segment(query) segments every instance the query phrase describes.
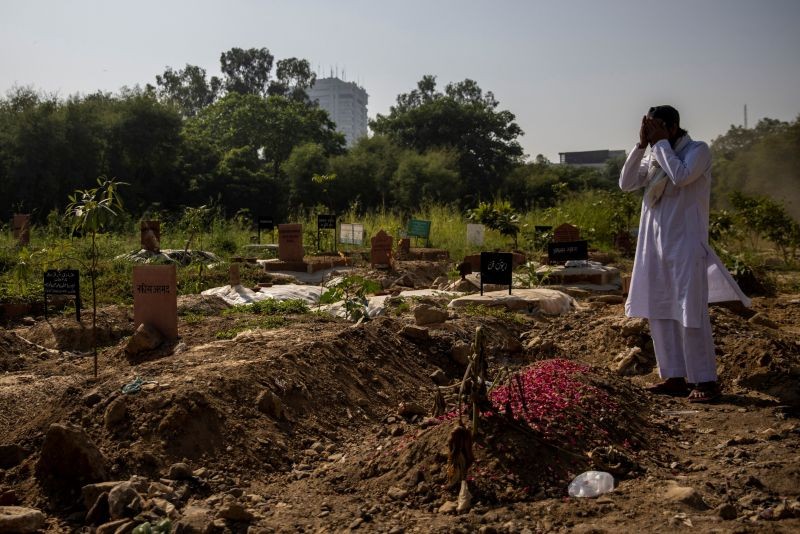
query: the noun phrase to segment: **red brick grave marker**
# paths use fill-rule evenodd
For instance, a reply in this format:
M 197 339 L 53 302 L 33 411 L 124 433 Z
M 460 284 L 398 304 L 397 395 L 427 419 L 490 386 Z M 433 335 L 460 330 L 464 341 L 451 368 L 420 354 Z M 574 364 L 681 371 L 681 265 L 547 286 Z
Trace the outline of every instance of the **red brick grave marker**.
M 133 267 L 134 319 L 134 329 L 145 323 L 151 325 L 161 332 L 164 337 L 170 340 L 174 340 L 178 338 L 177 317 L 177 294 L 176 271 L 175 265 L 141 265 Z
M 380 230 L 375 236 L 371 238 L 371 245 L 370 260 L 373 267 L 389 267 L 391 263 L 392 250 L 393 240 L 392 236 L 388 235 L 384 230 Z
M 298 262 L 302 261 L 304 257 L 304 253 L 302 231 L 302 224 L 280 224 L 278 227 L 278 254 L 279 260 L 289 262 Z

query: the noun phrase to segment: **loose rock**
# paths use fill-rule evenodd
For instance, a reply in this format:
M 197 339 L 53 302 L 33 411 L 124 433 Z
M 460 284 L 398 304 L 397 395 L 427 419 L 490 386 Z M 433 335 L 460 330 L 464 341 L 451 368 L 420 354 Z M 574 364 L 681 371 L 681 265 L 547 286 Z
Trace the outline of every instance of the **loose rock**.
M 258 394 L 256 402 L 258 410 L 274 418 L 279 419 L 283 418 L 283 405 L 281 399 L 273 392 L 269 390 L 265 390 Z
M 100 481 L 107 479 L 106 459 L 81 428 L 65 424 L 57 423 L 50 426 L 46 434 L 36 469 L 37 478 L 52 489 L 65 489 L 64 486 L 74 485 L 76 488 L 90 482 Z
M 420 304 L 413 309 L 416 325 L 425 325 L 445 322 L 449 316 L 447 311 L 428 304 Z
M 110 429 L 123 421 L 127 414 L 127 401 L 124 396 L 120 396 L 109 404 L 104 413 L 104 421 L 106 428 Z
M 119 519 L 129 517 L 133 517 L 141 511 L 142 507 L 142 498 L 130 482 L 123 482 L 118 484 L 109 492 L 108 497 L 109 512 L 112 519 Z
M 37 509 L 15 506 L 0 506 L 0 533 L 15 533 L 22 534 L 35 532 L 43 526 L 45 517 L 43 513 Z
M 143 322 L 136 330 L 129 340 L 126 346 L 125 351 L 128 356 L 132 357 L 144 352 L 156 349 L 164 342 L 165 338 L 154 326 Z
M 187 464 L 181 462 L 170 465 L 168 472 L 168 478 L 174 480 L 187 480 L 192 478 L 193 476 L 192 470 L 190 468 Z

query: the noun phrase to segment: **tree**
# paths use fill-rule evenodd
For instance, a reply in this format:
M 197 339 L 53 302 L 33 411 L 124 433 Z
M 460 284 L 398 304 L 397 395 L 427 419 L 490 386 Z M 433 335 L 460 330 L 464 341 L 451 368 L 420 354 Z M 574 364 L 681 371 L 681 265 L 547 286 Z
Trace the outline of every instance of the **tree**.
M 168 66 L 162 75 L 156 75 L 157 93 L 159 98 L 176 106 L 184 117 L 193 117 L 201 109 L 209 105 L 215 101 L 221 89 L 222 83 L 218 77 L 214 76 L 207 80 L 205 68 L 187 64 L 184 69 L 177 71 Z
M 261 213 L 267 201 L 272 213 L 276 215 L 286 208 L 283 196 L 287 191 L 282 181 L 284 164 L 290 156 L 294 148 L 304 143 L 315 143 L 321 146 L 326 156 L 343 152 L 344 137 L 336 132 L 325 111 L 307 103 L 275 95 L 264 98 L 258 95 L 230 93 L 204 110 L 185 124 L 185 136 L 189 143 L 208 147 L 218 159 L 217 167 L 205 177 L 209 179 L 197 189 L 206 197 L 221 194 L 225 205 L 232 209 L 247 208 Z
M 308 100 L 307 91 L 316 81 L 316 76 L 311 70 L 310 63 L 306 60 L 293 57 L 277 61 L 276 74 L 276 79 L 270 85 L 268 92 L 271 95 L 278 95 L 285 96 L 292 99 L 303 101 Z
M 396 206 L 408 211 L 418 208 L 424 200 L 447 204 L 458 201 L 463 191 L 458 175 L 457 156 L 453 151 L 445 150 L 431 150 L 423 154 L 408 150 L 404 152 L 398 162 L 398 167 L 391 180 L 391 186 Z
M 226 90 L 231 93 L 248 94 L 266 96 L 274 58 L 267 48 L 255 49 L 257 48 L 243 49 L 235 47 L 221 54 L 220 59 L 221 70 L 225 77 L 224 84 Z
M 376 135 L 369 138 L 362 138 L 345 154 L 330 158 L 330 168 L 337 176 L 337 186 L 333 194 L 334 209 L 343 210 L 355 204 L 366 210 L 381 208 L 395 204 L 395 195 L 390 182 L 398 167 L 399 161 L 406 149 L 399 147 L 385 136 Z
M 454 150 L 458 157 L 458 165 L 464 190 L 470 192 L 464 196 L 465 203 L 475 203 L 479 198 L 489 196 L 492 190 L 498 187 L 502 180 L 521 159 L 523 151 L 516 139 L 524 133 L 514 121 L 516 117 L 508 110 L 498 110 L 499 103 L 491 92 L 484 93 L 475 81 L 467 79 L 461 82 L 448 84 L 443 92 L 437 92 L 435 76 L 423 76 L 416 89 L 397 97 L 396 105 L 391 107 L 388 115 L 379 115 L 369 124 L 374 132 L 385 135 L 402 146 L 413 149 L 421 153 L 434 148 Z
M 89 274 L 91 281 L 93 314 L 92 319 L 92 342 L 94 357 L 94 375 L 97 379 L 98 369 L 96 330 L 97 302 L 96 295 L 96 280 L 98 272 L 99 254 L 96 238 L 97 234 L 122 212 L 123 208 L 118 188 L 126 183 L 99 177 L 97 181 L 98 187 L 84 190 L 78 190 L 69 197 L 70 201 L 66 209 L 66 215 L 72 223 L 73 234 L 79 231 L 81 235 L 89 235 L 91 239 Z
M 712 173 L 714 177 L 712 197 L 715 206 L 722 208 L 729 207 L 730 192 L 737 191 L 759 195 L 765 193 L 774 199 L 785 203 L 787 213 L 795 218 L 800 218 L 800 116 L 794 122 L 790 123 L 769 119 L 762 119 L 752 130 L 733 126 L 726 134 L 715 139 L 711 146 L 713 161 Z
M 321 193 L 321 188 L 315 184 L 314 177 L 326 174 L 328 167 L 328 159 L 324 149 L 321 145 L 314 143 L 306 143 L 295 146 L 285 164 L 285 170 L 289 185 L 289 204 L 295 207 L 311 208 L 320 203 L 329 204 L 330 197 L 325 198 Z

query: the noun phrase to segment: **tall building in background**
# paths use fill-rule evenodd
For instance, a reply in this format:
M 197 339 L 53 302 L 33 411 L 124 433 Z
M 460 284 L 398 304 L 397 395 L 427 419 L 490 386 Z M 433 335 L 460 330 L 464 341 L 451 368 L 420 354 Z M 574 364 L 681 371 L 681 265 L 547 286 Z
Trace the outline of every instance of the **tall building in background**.
M 368 93 L 354 82 L 347 82 L 335 77 L 317 79 L 315 83 L 308 91 L 309 100 L 318 102 L 320 107 L 328 112 L 338 131 L 344 133 L 348 147 L 352 146 L 358 139 L 367 136 L 367 109 Z

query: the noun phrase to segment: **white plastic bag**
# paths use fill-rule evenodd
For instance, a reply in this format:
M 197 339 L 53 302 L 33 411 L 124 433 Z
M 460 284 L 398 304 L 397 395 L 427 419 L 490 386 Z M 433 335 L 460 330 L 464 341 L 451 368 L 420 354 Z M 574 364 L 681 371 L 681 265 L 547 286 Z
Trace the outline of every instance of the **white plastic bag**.
M 575 477 L 569 485 L 568 492 L 571 497 L 592 498 L 614 490 L 614 479 L 610 473 L 599 471 L 587 471 Z

